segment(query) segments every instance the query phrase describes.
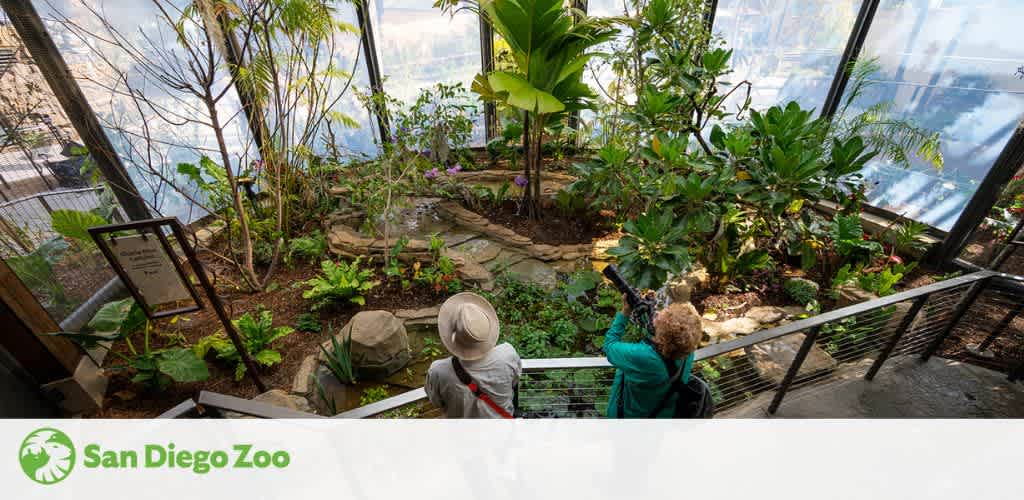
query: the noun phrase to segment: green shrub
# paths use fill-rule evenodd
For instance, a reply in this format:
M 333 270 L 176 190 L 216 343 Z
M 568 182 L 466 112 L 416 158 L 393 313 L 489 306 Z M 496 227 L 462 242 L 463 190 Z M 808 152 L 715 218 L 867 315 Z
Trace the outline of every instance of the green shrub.
M 303 298 L 310 299 L 315 302 L 313 308 L 318 309 L 336 302 L 346 300 L 351 303 L 359 305 L 365 305 L 365 294 L 379 284 L 371 279 L 374 272 L 370 269 L 360 269 L 359 265 L 361 258 L 357 258 L 349 264 L 343 261 L 337 263 L 327 260 L 321 262 L 321 274 L 303 283 L 310 288 L 303 293 Z
M 816 300 L 819 292 L 819 285 L 813 281 L 801 278 L 790 278 L 784 283 L 783 287 L 785 294 L 799 304 L 804 306 Z
M 674 215 L 671 210 L 664 210 L 658 213 L 650 212 L 641 215 L 634 221 L 627 221 L 623 226 L 624 235 L 619 241 L 618 246 L 608 249 L 608 254 L 616 257 L 619 269 L 625 279 L 638 289 L 658 289 L 664 284 L 670 273 L 677 275 L 689 269 L 690 259 L 685 239 L 687 233 L 685 227 L 674 224 Z
M 289 243 L 288 251 L 286 260 L 290 263 L 295 257 L 311 262 L 322 257 L 326 252 L 328 247 L 326 237 L 318 229 L 308 236 L 293 238 Z
M 281 362 L 282 358 L 280 352 L 270 347 L 273 342 L 294 332 L 290 326 L 272 327 L 273 315 L 269 310 L 261 309 L 255 317 L 249 312 L 232 322 L 238 332 L 244 346 L 256 364 L 268 367 Z M 202 360 L 211 349 L 217 353 L 216 358 L 236 364 L 235 369 L 235 380 L 241 380 L 247 369 L 232 341 L 222 331 L 220 333 L 204 337 L 192 348 L 196 356 Z
M 319 315 L 315 313 L 303 313 L 297 317 L 296 323 L 294 327 L 297 331 L 312 333 L 320 333 L 322 330 Z
M 388 398 L 389 396 L 386 386 L 374 386 L 376 387 L 367 388 L 364 392 L 360 399 L 360 406 L 363 406 L 377 402 Z

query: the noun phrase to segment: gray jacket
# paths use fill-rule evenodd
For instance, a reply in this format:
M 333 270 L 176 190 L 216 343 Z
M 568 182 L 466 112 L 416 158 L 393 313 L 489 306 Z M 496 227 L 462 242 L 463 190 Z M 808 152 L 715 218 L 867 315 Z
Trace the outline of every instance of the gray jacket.
M 458 378 L 453 369 L 450 357 L 433 362 L 428 372 L 424 389 L 431 403 L 442 410 L 448 418 L 500 418 L 500 415 L 475 396 L 470 391 Z M 512 414 L 513 408 L 514 387 L 518 384 L 522 368 L 520 357 L 509 343 L 502 343 L 494 348 L 482 359 L 470 361 L 460 360 L 461 364 L 482 390 L 497 404 Z

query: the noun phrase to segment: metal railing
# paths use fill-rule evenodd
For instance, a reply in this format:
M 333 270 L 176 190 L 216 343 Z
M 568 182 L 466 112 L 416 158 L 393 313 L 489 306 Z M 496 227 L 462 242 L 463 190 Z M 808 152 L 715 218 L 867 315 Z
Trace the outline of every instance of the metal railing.
M 887 359 L 896 356 L 919 355 L 925 360 L 934 354 L 975 304 L 1008 308 L 1011 314 L 994 323 L 991 335 L 995 338 L 1020 312 L 1024 278 L 988 271 L 974 273 L 831 311 L 773 328 L 759 331 L 738 339 L 705 347 L 697 351 L 694 372 L 708 382 L 719 413 L 726 412 L 766 392 L 775 392 L 767 412 L 774 413 L 782 403 L 788 391 L 826 379 L 841 366 L 874 359 L 866 377 L 873 380 Z M 614 370 L 604 357 L 524 359 L 518 407 L 526 417 L 553 418 L 565 417 L 578 418 L 604 416 Z M 429 418 L 443 415 L 426 400 L 426 394 L 421 388 L 339 414 L 336 418 Z M 199 407 L 214 405 L 213 411 L 229 411 L 268 418 L 281 409 L 241 399 L 217 400 L 205 392 L 200 396 Z

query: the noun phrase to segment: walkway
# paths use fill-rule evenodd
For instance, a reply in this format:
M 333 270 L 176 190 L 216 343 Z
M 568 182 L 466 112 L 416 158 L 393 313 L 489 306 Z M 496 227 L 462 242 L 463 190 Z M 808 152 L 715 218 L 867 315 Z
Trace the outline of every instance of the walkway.
M 873 360 L 869 359 L 838 370 L 830 380 L 788 392 L 774 418 L 1024 418 L 1024 383 L 1009 383 L 1005 374 L 976 366 L 934 357 L 923 365 L 916 356 L 890 359 L 872 382 L 863 379 Z M 719 416 L 723 417 L 760 418 L 769 416 L 766 410 L 775 392 L 769 392 Z

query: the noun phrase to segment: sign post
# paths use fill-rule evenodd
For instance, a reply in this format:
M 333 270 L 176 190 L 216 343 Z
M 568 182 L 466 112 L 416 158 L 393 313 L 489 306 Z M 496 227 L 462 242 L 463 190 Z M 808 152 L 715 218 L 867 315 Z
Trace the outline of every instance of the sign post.
M 257 368 L 208 278 L 192 247 L 188 243 L 180 222 L 175 217 L 139 220 L 126 223 L 94 227 L 88 230 L 96 244 L 148 318 L 152 320 L 202 310 L 203 303 L 163 230 L 168 227 L 184 253 L 193 272 L 245 366 L 247 373 L 260 392 L 266 392 L 266 387 L 257 373 Z M 160 305 L 178 302 L 191 299 L 191 305 L 163 310 L 156 310 Z

